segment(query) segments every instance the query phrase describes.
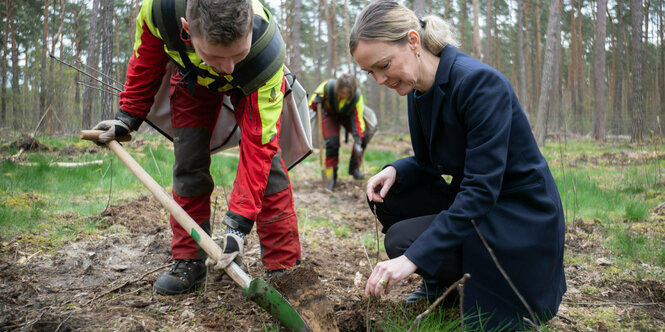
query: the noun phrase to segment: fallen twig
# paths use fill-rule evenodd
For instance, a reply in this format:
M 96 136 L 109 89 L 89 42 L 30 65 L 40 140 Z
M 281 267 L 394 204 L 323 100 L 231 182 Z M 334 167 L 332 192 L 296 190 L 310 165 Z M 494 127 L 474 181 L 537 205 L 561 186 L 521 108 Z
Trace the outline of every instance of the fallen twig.
M 88 305 L 97 299 L 102 297 L 108 294 L 116 291 L 122 288 L 131 283 L 137 282 L 142 280 L 142 279 L 148 275 L 171 265 L 171 263 L 170 263 L 158 267 L 147 272 L 143 274 L 138 278 L 133 280 L 128 280 L 126 281 L 122 284 L 104 292 L 98 295 L 97 295 L 88 301 L 85 305 Z
M 529 305 L 515 286 L 512 281 L 502 267 L 499 262 L 493 251 L 481 233 L 474 219 L 471 219 L 470 221 L 486 249 L 492 258 L 496 266 L 499 270 L 504 278 L 509 284 L 513 291 L 523 304 L 527 310 L 530 316 L 530 321 L 525 318 L 525 321 L 529 322 L 537 331 L 541 331 L 538 325 L 534 324 L 537 321 L 533 312 Z
M 51 162 L 47 165 L 51 166 L 66 167 L 72 168 L 75 167 L 79 167 L 91 165 L 99 165 L 103 164 L 103 160 L 93 160 L 95 161 L 75 162 Z M 20 162 L 16 164 L 22 166 L 37 166 L 41 165 L 39 163 L 31 162 Z
M 414 320 L 411 326 L 406 332 L 411 332 L 427 314 L 428 314 L 451 292 L 460 285 L 463 285 L 467 279 L 471 277 L 467 272 L 463 277 L 448 287 L 444 293 L 440 296 L 422 313 L 417 316 Z M 462 323 L 463 326 L 463 320 Z
M 610 301 L 608 302 L 598 302 L 594 303 L 590 302 L 564 302 L 565 304 L 583 306 L 600 306 L 617 305 L 640 306 L 662 305 L 662 303 L 650 302 L 632 302 L 614 301 Z

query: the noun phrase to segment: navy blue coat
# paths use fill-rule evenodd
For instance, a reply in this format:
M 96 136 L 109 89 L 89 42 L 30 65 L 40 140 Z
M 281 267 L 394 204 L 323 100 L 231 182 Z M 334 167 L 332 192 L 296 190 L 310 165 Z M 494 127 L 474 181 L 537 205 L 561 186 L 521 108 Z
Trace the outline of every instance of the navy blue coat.
M 503 323 L 515 328 L 522 320 L 518 315 L 529 318 L 528 313 L 497 268 L 470 222 L 473 218 L 503 268 L 541 321 L 549 320 L 557 311 L 566 287 L 563 264 L 565 224 L 560 196 L 546 161 L 536 143 L 527 119 L 508 80 L 496 70 L 448 45 L 443 49 L 433 86 L 423 94 L 414 91 L 408 95 L 408 116 L 414 156 L 399 160 L 392 164 L 397 170 L 400 188 L 407 188 L 448 175 L 453 178 L 443 186 L 455 197 L 450 207 L 438 214 L 429 228 L 410 246 L 405 255 L 427 274 L 434 275 L 441 265 L 441 258 L 462 246 L 463 271 L 471 275 L 464 288 L 464 311 L 467 316 L 475 313 L 492 314 L 489 326 L 499 326 Z

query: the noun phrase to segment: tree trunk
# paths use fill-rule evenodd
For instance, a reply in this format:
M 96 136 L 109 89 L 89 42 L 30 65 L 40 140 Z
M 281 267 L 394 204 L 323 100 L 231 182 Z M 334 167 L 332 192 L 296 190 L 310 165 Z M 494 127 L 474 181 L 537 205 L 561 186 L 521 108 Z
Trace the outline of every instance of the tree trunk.
M 518 67 L 519 76 L 518 80 L 519 92 L 520 101 L 522 105 L 527 106 L 528 102 L 527 97 L 528 99 L 526 76 L 526 67 L 524 49 L 524 6 L 523 2 L 519 2 L 517 10 L 517 43 L 518 63 L 519 69 Z
M 631 143 L 641 143 L 643 140 L 643 93 L 642 70 L 643 49 L 642 40 L 642 5 L 641 0 L 631 0 L 631 42 L 632 64 L 631 68 L 632 86 L 631 103 L 630 103 L 632 119 L 632 124 Z
M 81 63 L 80 59 L 81 47 L 79 32 L 79 16 L 81 11 L 81 7 L 77 7 L 74 11 L 74 29 L 75 33 L 74 37 L 75 51 L 75 63 L 77 68 L 81 68 Z M 79 71 L 76 71 L 75 78 L 75 86 L 74 84 L 76 109 L 79 110 L 81 101 L 80 90 L 80 86 L 78 83 L 80 80 L 81 75 Z
M 344 0 L 343 14 L 344 18 L 345 36 L 345 43 L 343 48 L 345 52 L 348 68 L 348 73 L 352 74 L 355 78 L 356 73 L 353 64 L 353 60 L 351 56 L 349 46 L 351 25 L 348 10 L 349 5 L 348 0 Z
M 549 95 L 552 90 L 552 80 L 554 56 L 556 44 L 558 40 L 557 33 L 558 29 L 556 25 L 560 25 L 561 13 L 562 7 L 561 0 L 554 0 L 550 3 L 545 54 L 541 81 L 541 85 L 537 116 L 537 121 L 535 130 L 537 135 L 537 142 L 539 146 L 544 147 L 547 133 L 547 110 L 549 102 Z
M 473 46 L 472 55 L 477 59 L 481 59 L 480 43 L 479 20 L 479 0 L 472 0 L 473 8 L 474 21 L 473 26 Z
M 91 70 L 96 70 L 98 66 L 98 56 L 97 51 L 98 47 L 97 43 L 98 23 L 97 25 L 99 10 L 99 4 L 100 0 L 93 0 L 90 21 L 90 26 L 88 34 L 88 45 L 86 63 L 89 75 L 97 75 Z M 82 128 L 91 128 L 91 120 L 92 110 L 96 103 L 96 99 L 97 91 L 93 88 L 87 86 L 84 90 L 83 98 L 82 119 Z M 86 84 L 90 86 L 98 84 L 90 78 L 86 78 Z
M 17 130 L 20 129 L 20 125 L 19 120 L 23 118 L 23 114 L 19 81 L 20 69 L 18 55 L 18 49 L 19 45 L 17 40 L 16 27 L 17 22 L 14 7 L 13 1 L 10 1 L 11 4 L 10 17 L 11 26 L 10 31 L 12 40 L 11 45 L 12 73 L 12 98 L 13 110 L 12 127 Z
M 662 31 L 665 30 L 665 14 L 663 14 L 663 1 L 661 1 L 658 8 L 660 20 L 660 29 L 658 29 L 658 34 L 660 38 L 660 86 L 659 91 L 665 91 L 665 32 Z M 665 115 L 665 97 L 661 92 L 660 97 L 660 110 L 661 120 Z
M 293 21 L 291 26 L 292 38 L 291 42 L 293 46 L 291 53 L 290 69 L 298 78 L 302 78 L 302 66 L 300 49 L 301 33 L 301 29 L 302 5 L 301 0 L 293 0 L 293 13 L 292 11 Z
M 416 15 L 418 18 L 422 18 L 425 14 L 425 1 L 423 0 L 414 0 L 413 3 L 413 10 Z
M 452 20 L 453 16 L 453 1 L 451 0 L 447 0 L 445 1 L 444 10 L 444 19 L 448 20 Z
M 491 65 L 491 53 L 492 39 L 492 24 L 493 20 L 492 15 L 492 0 L 487 0 L 486 15 L 485 40 L 485 44 L 483 52 L 483 62 Z
M 2 68 L 1 70 L 2 74 L 2 85 L 0 93 L 0 121 L 3 125 L 7 123 L 7 111 L 6 107 L 7 97 L 7 91 L 6 87 L 7 83 L 7 55 L 8 33 L 4 33 L 6 34 L 2 34 Z M 5 18 L 4 31 L 7 32 L 9 31 L 10 12 L 10 5 L 11 1 L 5 0 Z
M 103 81 L 110 86 L 115 85 L 111 79 L 113 76 L 113 65 L 114 43 L 113 36 L 114 26 L 113 22 L 114 2 L 113 0 L 102 0 L 101 21 L 101 26 L 105 28 L 101 28 L 102 58 L 102 65 Z M 102 109 L 101 120 L 112 118 L 113 114 L 113 105 L 114 97 L 111 93 L 102 92 Z
M 40 109 L 39 113 L 43 112 L 46 107 L 46 84 L 47 80 L 46 69 L 47 39 L 48 35 L 49 5 L 49 0 L 44 0 L 43 23 L 42 45 L 40 74 L 40 81 L 39 104 Z
M 617 18 L 614 53 L 616 58 L 614 83 L 613 102 L 613 114 L 614 118 L 613 123 L 613 127 L 616 134 L 621 134 L 623 131 L 623 96 L 624 74 L 623 60 L 625 57 L 624 34 L 623 36 L 624 29 L 623 20 L 621 19 L 623 16 L 623 11 L 622 9 L 623 5 L 622 1 L 618 1 L 616 8 L 616 16 Z
M 593 135 L 596 140 L 603 142 L 605 141 L 605 108 L 606 104 L 605 99 L 605 88 L 606 84 L 605 75 L 605 65 L 606 59 L 605 50 L 606 28 L 606 0 L 597 0 L 597 8 L 595 34 L 594 53 L 594 94 L 595 100 L 594 104 L 593 129 Z
M 323 7 L 325 14 L 325 19 L 327 27 L 328 42 L 327 45 L 327 53 L 328 63 L 326 69 L 326 73 L 328 77 L 336 77 L 337 54 L 337 50 L 336 11 L 336 6 L 335 1 L 331 1 L 329 6 L 327 0 L 320 0 L 320 2 Z
M 463 52 L 467 52 L 465 36 L 466 34 L 466 22 L 468 19 L 467 6 L 467 2 L 463 0 L 463 1 L 460 2 L 460 21 L 459 25 L 460 27 L 459 36 L 460 48 Z

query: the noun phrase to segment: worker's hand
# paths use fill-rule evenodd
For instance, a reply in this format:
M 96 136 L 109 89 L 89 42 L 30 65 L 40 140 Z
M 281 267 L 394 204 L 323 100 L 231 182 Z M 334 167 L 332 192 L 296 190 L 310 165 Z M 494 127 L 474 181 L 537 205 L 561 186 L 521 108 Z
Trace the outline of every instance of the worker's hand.
M 104 130 L 105 132 L 99 135 L 98 143 L 106 143 L 119 137 L 125 136 L 129 134 L 130 130 L 129 126 L 122 121 L 117 119 L 112 120 L 105 120 L 98 123 L 92 130 Z
M 388 166 L 380 172 L 369 179 L 367 184 L 366 191 L 367 196 L 369 201 L 378 202 L 382 203 L 384 198 L 394 183 L 396 179 L 397 171 L 393 166 Z
M 400 281 L 404 279 L 416 271 L 417 267 L 414 263 L 409 260 L 404 254 L 396 258 L 378 263 L 375 267 L 367 282 L 365 290 L 365 295 L 373 295 L 380 298 L 383 294 L 388 294 L 395 285 Z
M 220 259 L 216 262 L 209 257 L 206 261 L 206 265 L 210 266 L 214 266 L 215 269 L 224 269 L 233 261 L 240 265 L 242 264 L 242 257 L 244 253 L 244 241 L 241 237 L 231 233 L 225 233 L 224 236 L 222 246 L 222 255 Z

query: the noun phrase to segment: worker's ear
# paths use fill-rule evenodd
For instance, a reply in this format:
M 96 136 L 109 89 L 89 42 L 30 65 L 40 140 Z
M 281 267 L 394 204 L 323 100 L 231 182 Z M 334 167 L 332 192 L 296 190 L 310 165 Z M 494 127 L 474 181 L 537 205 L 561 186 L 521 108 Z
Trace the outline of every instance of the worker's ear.
M 188 23 L 184 17 L 182 17 L 180 18 L 183 29 L 188 33 L 186 34 L 190 34 Z

